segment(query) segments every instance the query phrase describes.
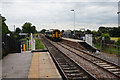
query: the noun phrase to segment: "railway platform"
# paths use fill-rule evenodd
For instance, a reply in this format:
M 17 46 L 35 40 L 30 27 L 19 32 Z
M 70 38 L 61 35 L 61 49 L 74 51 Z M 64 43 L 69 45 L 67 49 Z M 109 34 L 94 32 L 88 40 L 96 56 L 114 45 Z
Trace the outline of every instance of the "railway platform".
M 62 39 L 74 42 L 85 42 L 82 40 L 80 40 L 68 38 L 62 38 Z
M 119 63 L 120 61 L 119 61 L 119 57 L 117 55 L 114 55 L 114 54 L 107 54 L 108 53 L 100 52 L 96 54 L 93 54 L 95 56 L 117 65 L 120 66 Z M 84 41 L 83 40 L 70 39 L 70 38 L 62 38 L 64 40 L 64 42 L 69 43 L 71 45 L 82 49 L 82 50 L 87 50 L 88 49 L 89 50 L 90 46 L 86 47 L 86 49 L 85 49 L 85 47 L 83 46 L 84 44 L 81 43 L 84 43 Z M 95 47 L 93 47 L 94 48 L 94 50 L 97 50 Z M 81 45 L 78 45 L 77 43 L 81 44 Z M 86 46 L 86 45 L 85 46 Z
M 53 61 L 52 60 L 51 56 L 50 56 L 49 52 L 35 52 L 31 53 L 31 51 L 26 51 L 21 53 L 8 54 L 4 59 L 3 57 L 2 64 L 2 78 L 6 79 L 9 78 L 24 79 L 25 77 L 25 79 L 29 78 L 29 79 L 34 78 L 45 79 L 43 78 L 47 79 L 45 78 L 50 79 L 57 79 L 61 80 L 62 79 Z
M 49 52 L 34 52 L 33 55 L 30 68 L 28 76 L 28 78 L 52 78 L 61 79 L 61 77 L 56 67 L 53 62 L 51 56 L 50 58 Z
M 93 46 L 87 43 L 86 41 L 74 39 L 68 38 L 62 38 L 64 42 L 68 43 L 73 46 L 80 48 L 84 50 L 92 52 L 96 52 L 97 50 L 98 49 Z

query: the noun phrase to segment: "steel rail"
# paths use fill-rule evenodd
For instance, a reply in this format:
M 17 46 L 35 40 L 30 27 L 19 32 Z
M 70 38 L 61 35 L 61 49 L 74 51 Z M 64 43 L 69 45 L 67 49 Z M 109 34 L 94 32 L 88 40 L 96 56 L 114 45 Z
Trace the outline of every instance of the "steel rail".
M 66 49 L 77 55 L 77 56 L 82 57 L 84 59 L 94 64 L 97 66 L 112 74 L 115 75 L 116 77 L 120 78 L 120 75 L 118 75 L 110 71 L 106 68 L 103 67 L 94 62 L 92 62 L 92 60 L 88 59 L 88 57 L 87 58 L 86 57 L 84 57 L 79 54 L 78 54 L 75 52 L 71 50 L 60 44 L 60 43 L 58 43 L 60 46 L 64 47 Z M 81 51 L 81 50 L 76 49 L 77 50 L 81 52 L 86 53 L 89 56 L 93 57 L 92 57 L 97 59 L 97 62 L 99 60 L 100 63 L 101 61 L 105 63 L 109 63 L 107 65 L 115 66 L 115 67 L 118 67 L 116 69 L 119 69 L 120 70 L 120 67 L 109 62 L 107 62 L 106 60 L 102 60 L 101 58 L 98 58 L 99 57 L 94 56 L 84 51 Z M 73 46 L 72 47 L 69 45 L 69 47 L 73 48 Z M 63 44 L 66 45 L 66 44 Z M 67 45 L 68 46 L 68 45 Z M 75 48 L 74 48 L 75 49 Z
M 79 67 L 79 71 L 81 68 L 82 72 L 83 70 L 85 75 L 86 73 L 87 77 L 88 75 L 90 79 L 91 78 L 95 80 L 96 80 L 96 78 L 82 67 L 75 61 L 71 58 L 69 57 L 58 49 L 57 47 L 50 42 L 49 42 L 48 38 L 47 40 L 46 38 L 47 42 L 45 42 L 45 37 L 43 35 L 42 38 L 44 38 L 44 43 L 48 50 L 49 50 L 50 54 L 52 57 L 52 58 L 56 65 L 59 71 L 62 76 L 62 78 L 66 80 L 67 78 L 68 80 L 68 75 L 66 75 L 65 70 L 60 66 L 63 66 L 59 63 L 61 62 L 58 62 L 55 56 L 55 54 L 54 56 L 50 49 L 47 45 L 48 45 L 48 43 L 53 46 L 55 47 L 53 48 L 57 48 L 55 49 L 59 51 L 59 53 L 63 53 L 61 54 L 65 56 L 61 56 L 65 58 L 61 58 L 62 59 L 66 58 L 64 59 L 68 60 L 67 59 L 71 60 L 69 61 L 72 62 L 72 65 L 78 65 L 76 66 Z M 68 73 L 70 71 L 69 69 Z M 59 55 L 59 54 L 58 53 L 58 55 Z M 73 64 L 73 63 L 74 63 L 75 64 Z M 77 68 L 77 70 L 78 70 L 78 69 Z M 84 79 L 84 78 L 83 77 L 83 79 Z

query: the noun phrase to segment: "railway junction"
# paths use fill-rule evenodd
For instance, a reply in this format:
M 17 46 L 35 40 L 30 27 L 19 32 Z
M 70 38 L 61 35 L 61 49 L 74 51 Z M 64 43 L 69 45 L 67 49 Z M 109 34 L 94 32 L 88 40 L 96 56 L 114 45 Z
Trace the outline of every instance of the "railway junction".
M 91 46 L 87 45 L 87 48 L 84 46 L 81 45 L 86 45 L 84 42 L 84 41 L 66 38 L 64 38 L 59 42 L 55 42 L 46 37 L 42 34 L 38 34 L 37 38 L 41 40 L 43 45 L 45 46 L 44 50 L 37 50 L 27 51 L 23 51 L 20 53 L 13 54 L 9 54 L 3 58 L 2 63 L 2 76 L 3 80 L 6 79 L 16 79 L 14 80 L 21 79 L 43 79 L 49 79 L 54 80 L 52 79 L 59 80 L 84 80 L 82 79 L 89 80 L 112 80 L 119 80 L 120 78 L 120 66 L 115 63 L 109 61 L 109 59 L 113 59 L 113 57 L 106 58 L 102 58 L 98 55 L 102 55 L 103 54 L 99 53 L 96 54 L 97 49 Z

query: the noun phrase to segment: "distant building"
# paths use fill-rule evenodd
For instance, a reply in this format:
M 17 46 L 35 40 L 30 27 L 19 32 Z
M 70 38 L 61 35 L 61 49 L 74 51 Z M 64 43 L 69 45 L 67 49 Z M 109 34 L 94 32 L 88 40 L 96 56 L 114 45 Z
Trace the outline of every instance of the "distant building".
M 67 30 L 63 32 L 63 37 L 69 38 L 73 37 L 72 36 L 71 30 Z
M 75 32 L 75 38 L 80 39 L 82 39 L 83 41 L 83 37 L 86 35 L 84 33 L 80 32 Z

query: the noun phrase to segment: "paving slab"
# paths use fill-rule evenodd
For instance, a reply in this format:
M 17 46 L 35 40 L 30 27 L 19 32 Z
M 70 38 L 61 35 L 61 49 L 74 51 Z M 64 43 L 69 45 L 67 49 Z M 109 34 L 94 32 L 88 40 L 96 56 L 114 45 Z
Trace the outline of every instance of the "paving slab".
M 19 53 L 9 54 L 5 57 L 3 58 L 2 63 L 2 77 L 5 78 L 27 78 L 28 76 L 28 74 L 31 62 L 32 58 L 33 53 L 32 55 L 31 53 L 26 51 L 26 52 Z
M 49 53 L 50 52 L 34 52 L 33 55 L 31 65 L 29 72 L 28 78 L 30 79 L 31 78 L 36 78 L 45 79 L 46 78 L 51 79 L 52 78 L 57 79 L 61 79 L 61 77 L 55 65 L 54 66 L 54 62 L 53 62 L 51 57 Z
M 39 71 L 40 75 L 39 73 L 40 78 L 56 78 L 60 79 L 61 77 L 52 59 L 49 53 L 47 52 L 41 52 L 43 53 L 39 53 Z
M 82 40 L 74 39 L 68 38 L 61 38 L 63 39 L 74 42 L 85 42 Z

